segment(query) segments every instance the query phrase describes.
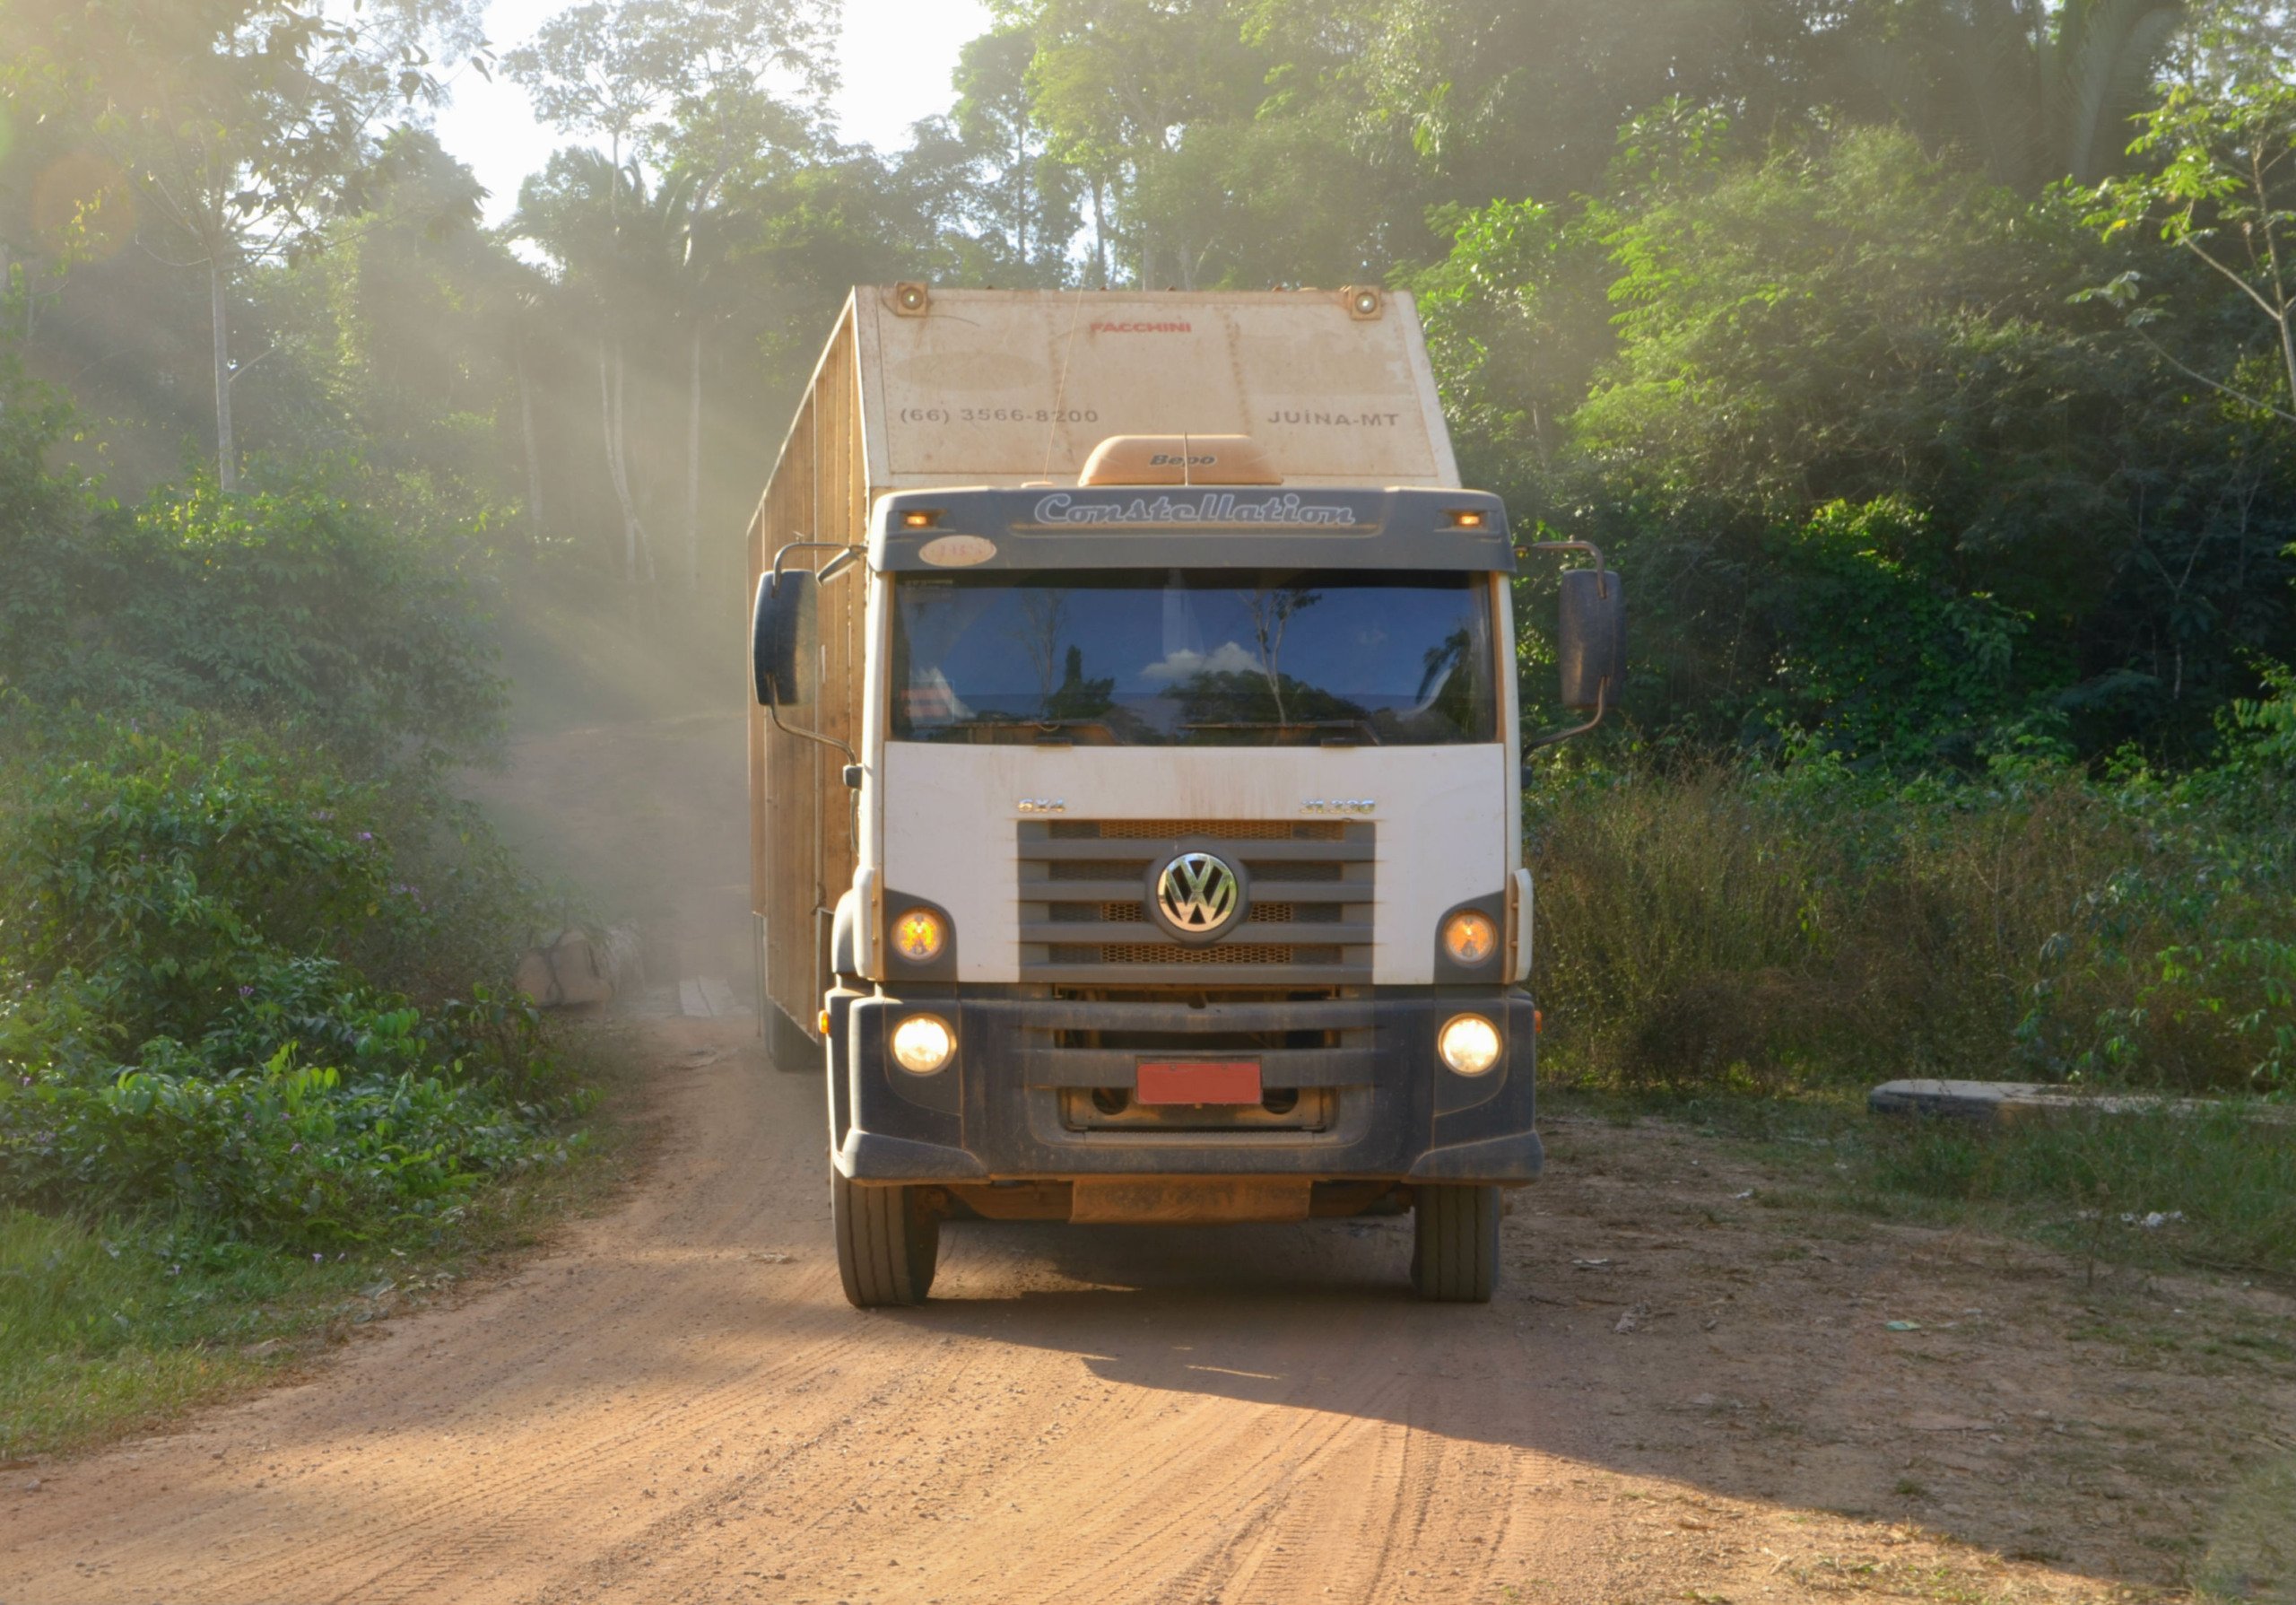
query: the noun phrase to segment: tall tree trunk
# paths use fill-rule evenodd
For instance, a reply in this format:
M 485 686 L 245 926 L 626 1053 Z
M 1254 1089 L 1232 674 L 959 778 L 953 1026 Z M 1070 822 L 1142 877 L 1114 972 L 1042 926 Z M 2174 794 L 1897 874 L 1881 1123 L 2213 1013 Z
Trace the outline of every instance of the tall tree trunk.
M 524 340 L 520 339 L 514 348 L 528 499 L 528 524 L 531 537 L 538 545 L 543 537 L 544 521 L 542 482 L 534 422 L 531 387 Z
M 650 543 L 636 509 L 628 470 L 626 422 L 626 355 L 621 341 L 615 341 L 613 353 L 612 380 L 606 401 L 609 469 L 623 519 L 625 578 L 636 583 L 642 560 L 645 579 L 650 582 L 657 577 Z
M 1029 202 L 1027 165 L 1028 160 L 1026 134 L 1024 129 L 1017 137 L 1013 171 L 1014 186 L 1013 206 L 1016 259 L 1024 275 L 1029 265 Z
M 619 457 L 619 437 L 614 379 L 614 360 L 610 356 L 607 341 L 601 339 L 598 349 L 598 371 L 600 386 L 603 450 L 611 485 L 622 518 L 624 579 L 634 581 L 636 575 L 636 532 L 627 485 Z
M 216 450 L 219 485 L 227 493 L 236 488 L 237 466 L 232 418 L 228 314 L 228 280 L 221 250 L 210 254 L 212 343 L 215 403 Z
M 686 475 L 685 544 L 685 580 L 690 591 L 699 589 L 699 538 L 701 450 L 703 321 L 697 314 L 693 324 L 690 352 L 689 406 Z
M 620 501 L 620 481 L 613 466 L 613 423 L 609 358 L 605 341 L 602 337 L 598 345 L 598 371 L 601 404 L 602 448 L 607 468 L 610 484 L 615 491 L 618 505 Z
M 1096 172 L 1091 179 L 1091 196 L 1094 228 L 1094 257 L 1097 288 L 1104 291 L 1109 288 L 1109 266 L 1106 237 L 1107 229 L 1104 206 L 1105 185 L 1102 177 Z

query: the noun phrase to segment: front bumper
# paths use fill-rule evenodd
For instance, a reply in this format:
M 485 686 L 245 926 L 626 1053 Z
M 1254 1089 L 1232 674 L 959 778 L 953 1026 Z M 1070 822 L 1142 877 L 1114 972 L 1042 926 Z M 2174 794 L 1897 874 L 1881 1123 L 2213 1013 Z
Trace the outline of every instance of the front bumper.
M 1544 1154 L 1535 1130 L 1535 1032 L 1531 999 L 1523 992 L 1461 988 L 1374 989 L 1364 998 L 1289 1002 L 1080 1001 L 1020 996 L 1017 988 L 926 988 L 898 999 L 839 991 L 829 996 L 831 1142 L 837 1169 L 854 1181 L 890 1182 L 1053 1181 L 1088 1176 L 1305 1176 L 1321 1180 L 1521 1184 L 1539 1175 Z M 1336 1033 L 1340 1046 L 1256 1050 L 1268 1087 L 1335 1088 L 1339 1116 L 1320 1131 L 1072 1130 L 1061 1114 L 1061 1088 L 1132 1088 L 1140 1059 L 1186 1057 L 1188 1038 L 1291 1032 Z M 899 1020 L 919 1011 L 938 1014 L 954 1027 L 959 1049 L 950 1065 L 931 1077 L 912 1077 L 892 1064 L 886 1043 Z M 1437 1057 L 1436 1035 L 1446 1020 L 1472 1010 L 1497 1025 L 1505 1048 L 1499 1066 L 1477 1078 L 1455 1075 Z M 1061 1046 L 1064 1033 L 1120 1033 L 1173 1044 L 1155 1051 Z M 1205 1047 L 1205 1058 L 1243 1057 L 1232 1049 Z

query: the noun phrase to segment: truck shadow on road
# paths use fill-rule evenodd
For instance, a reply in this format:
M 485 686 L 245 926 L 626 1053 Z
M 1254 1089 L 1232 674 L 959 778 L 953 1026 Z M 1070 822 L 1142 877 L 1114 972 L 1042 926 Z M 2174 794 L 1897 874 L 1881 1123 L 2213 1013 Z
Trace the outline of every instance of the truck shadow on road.
M 1503 1449 L 1517 1470 L 1650 1479 L 1698 1495 L 1914 1532 L 2100 1579 L 2175 1581 L 2200 1553 L 2213 1519 L 2205 1491 L 2238 1457 L 2239 1409 L 2206 1388 L 2150 1374 L 2139 1384 L 2066 1333 L 2081 1295 L 2042 1255 L 1910 1228 L 1853 1229 L 1701 1212 L 1702 1229 L 1648 1207 L 1620 1211 L 1600 1173 L 1522 1196 L 1507 1226 L 1503 1287 L 1491 1306 L 1428 1305 L 1408 1291 L 1409 1218 L 1279 1227 L 1096 1227 L 969 1222 L 948 1230 L 934 1304 L 891 1319 L 944 1334 L 1066 1353 L 1111 1385 L 1355 1418 L 1417 1438 Z

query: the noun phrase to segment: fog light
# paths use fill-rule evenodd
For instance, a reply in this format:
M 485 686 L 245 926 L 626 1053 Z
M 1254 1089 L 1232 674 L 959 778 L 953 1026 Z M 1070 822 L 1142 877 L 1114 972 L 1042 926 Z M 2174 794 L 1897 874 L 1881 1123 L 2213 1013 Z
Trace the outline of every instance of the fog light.
M 1445 951 L 1454 963 L 1469 967 L 1481 965 L 1495 955 L 1498 946 L 1498 929 L 1494 920 L 1483 912 L 1470 910 L 1453 914 L 1443 926 L 1442 939 Z
M 1468 1077 L 1479 1076 L 1492 1069 L 1500 1055 L 1500 1040 L 1492 1023 L 1476 1015 L 1460 1015 L 1447 1022 L 1439 1034 L 1439 1051 L 1446 1064 L 1456 1073 Z
M 939 955 L 944 946 L 946 934 L 943 920 L 926 909 L 911 909 L 899 916 L 892 926 L 892 945 L 900 956 L 913 964 L 929 963 Z
M 915 1015 L 903 1019 L 892 1033 L 891 1048 L 894 1058 L 903 1069 L 916 1075 L 928 1075 L 941 1070 L 952 1056 L 955 1044 L 952 1032 L 945 1021 L 931 1015 Z

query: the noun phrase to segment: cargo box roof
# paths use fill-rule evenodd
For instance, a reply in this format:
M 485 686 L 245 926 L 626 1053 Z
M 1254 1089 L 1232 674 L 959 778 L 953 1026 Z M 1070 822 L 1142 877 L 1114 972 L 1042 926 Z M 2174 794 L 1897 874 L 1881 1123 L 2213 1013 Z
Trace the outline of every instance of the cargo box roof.
M 855 432 L 860 479 L 870 494 L 933 484 L 1017 484 L 1050 480 L 1074 484 L 1093 449 L 1111 435 L 1249 435 L 1288 484 L 1456 486 L 1458 477 L 1412 297 L 1378 290 L 1172 292 L 961 290 L 911 284 L 857 287 L 843 316 L 852 338 L 835 340 L 813 388 L 846 415 L 797 425 Z

